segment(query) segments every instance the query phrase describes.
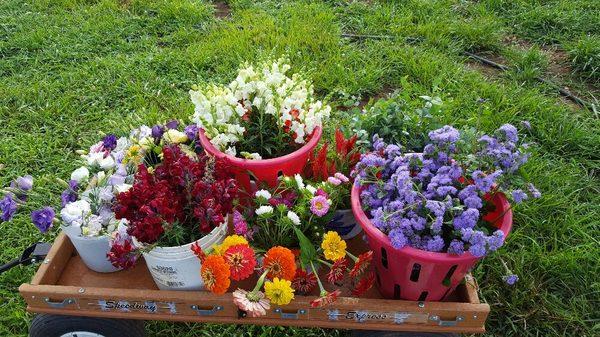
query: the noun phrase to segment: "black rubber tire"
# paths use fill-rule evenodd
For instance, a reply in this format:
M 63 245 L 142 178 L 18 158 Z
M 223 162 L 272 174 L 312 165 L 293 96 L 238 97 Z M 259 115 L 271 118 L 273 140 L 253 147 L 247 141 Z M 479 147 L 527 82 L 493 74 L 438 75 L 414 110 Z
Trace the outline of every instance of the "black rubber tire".
M 144 321 L 135 320 L 98 318 L 69 316 L 42 314 L 37 314 L 32 321 L 29 332 L 29 337 L 59 337 L 67 333 L 81 331 L 91 332 L 108 337 L 144 337 Z

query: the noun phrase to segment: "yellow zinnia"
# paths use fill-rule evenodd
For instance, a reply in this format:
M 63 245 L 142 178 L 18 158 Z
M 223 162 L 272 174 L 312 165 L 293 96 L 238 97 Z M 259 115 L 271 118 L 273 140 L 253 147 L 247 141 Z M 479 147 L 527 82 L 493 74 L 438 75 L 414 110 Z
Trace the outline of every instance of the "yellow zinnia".
M 289 304 L 294 297 L 294 290 L 291 286 L 291 281 L 286 280 L 275 277 L 272 281 L 267 281 L 264 286 L 266 295 L 271 301 L 273 303 L 277 305 L 285 305 Z
M 223 255 L 228 248 L 232 246 L 239 245 L 248 245 L 248 241 L 243 237 L 239 235 L 230 235 L 225 238 L 223 242 L 219 245 L 213 245 L 213 249 L 215 254 L 219 255 Z
M 324 252 L 325 258 L 332 261 L 336 261 L 346 256 L 346 242 L 341 238 L 337 232 L 333 231 L 329 231 L 324 235 L 323 240 L 321 246 Z

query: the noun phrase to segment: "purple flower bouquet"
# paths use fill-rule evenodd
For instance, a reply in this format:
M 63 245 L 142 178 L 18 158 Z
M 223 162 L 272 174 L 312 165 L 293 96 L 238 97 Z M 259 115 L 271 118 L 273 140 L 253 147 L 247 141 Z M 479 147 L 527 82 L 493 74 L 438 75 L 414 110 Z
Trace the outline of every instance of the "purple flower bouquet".
M 398 297 L 416 300 L 439 300 L 459 283 L 471 267 L 482 257 L 500 248 L 512 224 L 511 207 L 504 194 L 511 195 L 514 205 L 530 197 L 539 197 L 539 193 L 532 184 L 525 185 L 520 175 L 520 168 L 528 160 L 527 145 L 520 144 L 516 128 L 506 123 L 491 136 L 480 134 L 472 130 L 459 131 L 449 125 L 429 133 L 430 143 L 424 147 L 423 153 L 403 153 L 401 145 L 387 145 L 375 135 L 373 142 L 373 151 L 363 156 L 355 169 L 355 187 L 353 193 L 353 209 L 357 218 L 367 233 L 371 247 L 376 253 L 377 265 L 384 291 L 390 297 Z M 384 279 L 394 282 L 390 287 L 386 287 Z M 414 253 L 410 257 L 401 255 L 408 252 Z M 527 188 L 515 188 L 524 184 Z

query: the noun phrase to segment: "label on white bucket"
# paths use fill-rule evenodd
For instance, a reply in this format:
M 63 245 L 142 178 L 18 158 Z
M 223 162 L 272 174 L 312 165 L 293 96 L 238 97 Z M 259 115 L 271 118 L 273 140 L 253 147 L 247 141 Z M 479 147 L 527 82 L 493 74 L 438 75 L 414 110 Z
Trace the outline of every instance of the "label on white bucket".
M 185 282 L 180 276 L 180 271 L 172 265 L 167 266 L 159 265 L 155 265 L 151 267 L 153 272 L 152 275 L 155 281 L 167 287 L 172 288 L 176 288 L 185 286 Z

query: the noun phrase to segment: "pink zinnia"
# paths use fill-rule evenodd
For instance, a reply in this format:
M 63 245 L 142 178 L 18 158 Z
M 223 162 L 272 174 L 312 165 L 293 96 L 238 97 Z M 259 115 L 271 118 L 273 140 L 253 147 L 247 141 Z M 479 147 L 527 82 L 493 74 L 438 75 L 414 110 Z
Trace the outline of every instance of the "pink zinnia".
M 311 201 L 311 205 L 310 209 L 312 213 L 320 217 L 324 216 L 329 211 L 330 205 L 328 199 L 323 196 L 318 195 L 320 196 L 315 196 Z
M 233 297 L 233 301 L 237 306 L 240 310 L 244 311 L 251 317 L 258 317 L 266 315 L 266 310 L 270 310 L 270 301 L 266 299 L 264 293 L 257 291 L 248 292 L 248 291 L 242 289 L 238 289 L 232 293 Z

